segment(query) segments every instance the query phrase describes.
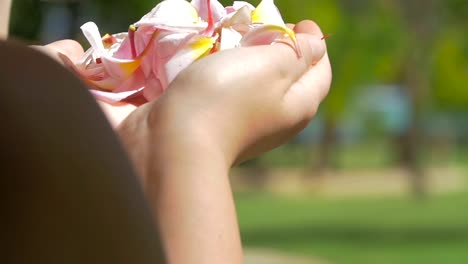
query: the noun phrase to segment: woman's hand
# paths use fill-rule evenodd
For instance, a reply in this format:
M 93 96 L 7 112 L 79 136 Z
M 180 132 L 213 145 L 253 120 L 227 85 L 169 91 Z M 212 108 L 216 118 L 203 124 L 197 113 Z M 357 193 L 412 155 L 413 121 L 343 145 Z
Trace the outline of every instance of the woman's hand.
M 242 250 L 228 175 L 230 167 L 237 162 L 250 158 L 284 143 L 303 129 L 314 116 L 320 103 L 328 92 L 331 80 L 331 70 L 322 33 L 314 22 L 304 21 L 294 26 L 303 55 L 300 59 L 290 45 L 280 44 L 234 49 L 213 54 L 194 63 L 179 75 L 160 99 L 136 108 L 130 104 L 118 107 L 101 104 L 111 122 L 116 125 L 123 121 L 117 130 L 142 179 L 142 184 L 151 204 L 163 240 L 169 263 L 242 263 Z M 83 51 L 76 48 L 65 50 L 61 43 L 54 43 L 46 48 L 66 55 L 73 61 Z
M 37 49 L 53 58 L 62 64 L 66 64 L 70 62 L 74 62 L 79 60 L 84 53 L 82 46 L 76 41 L 68 39 L 63 40 L 59 40 L 43 46 L 37 45 L 33 45 L 30 47 Z
M 134 115 L 129 117 L 120 128 L 123 139 L 136 137 L 132 128 L 140 130 L 139 123 L 145 123 L 140 118 L 147 119 L 151 132 L 147 135 L 155 145 L 150 146 L 163 150 L 165 145 L 186 144 L 189 149 L 201 147 L 205 149 L 209 146 L 220 149 L 228 166 L 259 154 L 284 143 L 303 129 L 314 116 L 320 103 L 327 93 L 331 83 L 331 70 L 322 33 L 317 25 L 310 21 L 304 21 L 294 26 L 304 57 L 298 58 L 293 48 L 285 44 L 234 49 L 210 55 L 195 63 L 182 72 L 171 85 L 166 93 L 159 101 L 151 103 L 140 109 Z
M 242 263 L 242 250 L 233 199 L 228 176 L 230 167 L 235 163 L 256 155 L 282 144 L 302 130 L 314 116 L 320 103 L 328 92 L 331 80 L 331 70 L 322 33 L 316 24 L 305 20 L 294 27 L 304 56 L 299 59 L 293 48 L 285 44 L 234 49 L 210 55 L 192 64 L 179 75 L 161 98 L 138 108 L 118 127 L 118 132 L 142 178 L 143 186 L 152 206 L 164 245 L 169 263 Z

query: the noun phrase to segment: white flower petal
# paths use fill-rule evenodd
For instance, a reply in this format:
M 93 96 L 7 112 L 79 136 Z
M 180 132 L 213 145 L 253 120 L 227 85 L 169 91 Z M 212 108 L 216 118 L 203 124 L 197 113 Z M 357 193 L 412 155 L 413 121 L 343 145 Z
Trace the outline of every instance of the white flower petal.
M 240 46 L 240 42 L 242 38 L 241 34 L 235 30 L 231 28 L 223 28 L 222 31 L 221 35 L 220 50 L 223 50 L 235 48 Z

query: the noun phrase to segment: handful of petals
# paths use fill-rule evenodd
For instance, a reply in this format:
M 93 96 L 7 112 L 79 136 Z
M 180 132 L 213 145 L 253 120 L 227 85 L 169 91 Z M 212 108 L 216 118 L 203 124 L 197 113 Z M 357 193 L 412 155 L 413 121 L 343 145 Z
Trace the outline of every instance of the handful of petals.
M 91 86 L 91 92 L 101 100 L 111 103 L 116 103 L 139 96 L 143 96 L 147 102 L 157 99 L 182 70 L 195 61 L 212 53 L 233 48 L 260 45 L 269 45 L 286 37 L 291 40 L 298 55 L 301 56 L 294 32 L 286 26 L 273 0 L 263 0 L 256 8 L 245 1 L 234 1 L 232 6 L 224 7 L 216 0 L 165 0 L 159 4 L 137 22 L 129 27 L 128 32 L 106 35 L 102 38 L 95 23 L 91 22 L 85 23 L 81 28 L 91 47 L 73 67 L 85 80 Z

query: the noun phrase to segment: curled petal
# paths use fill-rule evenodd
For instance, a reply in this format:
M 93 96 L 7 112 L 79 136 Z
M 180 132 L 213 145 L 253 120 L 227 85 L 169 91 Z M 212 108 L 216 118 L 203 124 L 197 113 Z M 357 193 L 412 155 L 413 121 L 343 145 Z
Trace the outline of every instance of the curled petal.
M 134 59 L 118 59 L 108 55 L 104 55 L 101 57 L 103 65 L 110 76 L 117 79 L 124 80 L 131 76 L 140 66 L 143 58 L 149 53 L 152 48 L 153 44 L 158 32 L 154 32 L 152 37 L 149 42 L 146 46 L 142 53 L 141 53 Z
M 88 55 L 94 60 L 95 60 L 101 56 L 105 51 L 105 49 L 99 30 L 97 26 L 94 22 L 87 22 L 80 27 L 84 35 L 90 44 L 93 51 L 89 54 L 86 55 Z
M 99 30 L 97 26 L 94 22 L 87 22 L 81 26 L 81 30 L 95 52 L 99 53 L 105 50 Z
M 129 78 L 124 81 L 113 78 L 105 73 L 101 75 L 101 78 L 94 79 L 90 77 L 87 80 L 91 85 L 100 89 L 101 90 L 91 89 L 92 93 L 99 98 L 109 103 L 116 103 L 124 100 L 129 99 L 138 94 L 144 89 L 145 85 L 145 79 L 142 71 L 139 69 Z M 104 88 L 108 87 L 108 89 Z

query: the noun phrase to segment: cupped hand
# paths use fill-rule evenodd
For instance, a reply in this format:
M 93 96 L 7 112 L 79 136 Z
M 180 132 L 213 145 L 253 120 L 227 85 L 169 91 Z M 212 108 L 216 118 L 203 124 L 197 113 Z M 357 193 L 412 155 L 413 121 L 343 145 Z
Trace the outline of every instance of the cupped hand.
M 148 142 L 153 142 L 155 148 L 165 151 L 169 148 L 184 151 L 191 149 L 217 149 L 229 165 L 260 154 L 284 143 L 303 129 L 314 116 L 320 103 L 328 92 L 331 80 L 331 70 L 322 33 L 317 25 L 311 21 L 303 21 L 294 26 L 303 56 L 299 58 L 291 45 L 287 43 L 280 43 L 273 45 L 234 49 L 213 54 L 198 61 L 183 71 L 159 100 L 138 108 L 131 104 L 113 105 L 99 102 L 111 123 L 116 126 L 125 121 L 118 129 L 131 154 L 146 152 L 149 147 Z M 42 47 L 36 47 L 65 64 L 67 59 L 77 61 L 83 54 L 83 49 L 77 42 L 70 40 L 61 40 Z M 136 109 L 136 113 L 126 117 Z
M 314 116 L 320 103 L 328 92 L 331 81 L 331 69 L 322 32 L 313 21 L 303 21 L 294 26 L 303 56 L 299 57 L 291 45 L 280 43 L 268 46 L 258 46 L 228 50 L 213 54 L 196 62 L 181 72 L 161 98 L 138 109 L 124 121 L 119 128 L 119 132 L 139 167 L 150 161 L 141 161 L 141 157 L 150 156 L 159 157 L 194 152 L 198 155 L 209 153 L 216 153 L 223 156 L 228 166 L 257 155 L 285 143 L 303 129 Z

